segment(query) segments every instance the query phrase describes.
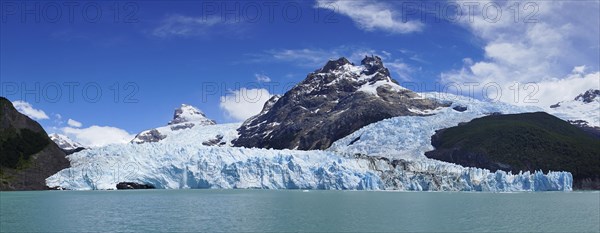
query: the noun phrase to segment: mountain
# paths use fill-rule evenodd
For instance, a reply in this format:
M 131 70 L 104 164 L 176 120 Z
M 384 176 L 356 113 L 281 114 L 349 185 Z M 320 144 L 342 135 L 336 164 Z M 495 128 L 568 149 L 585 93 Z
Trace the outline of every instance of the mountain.
M 190 105 L 183 104 L 175 110 L 173 118 L 167 125 L 177 125 L 183 123 L 191 123 L 203 125 L 213 125 L 217 123 L 214 120 L 208 119 L 204 113 L 197 108 Z
M 585 103 L 591 103 L 595 101 L 599 101 L 600 99 L 600 90 L 597 90 L 591 89 L 579 95 L 575 98 L 575 101 L 579 101 Z
M 151 142 L 156 142 L 160 141 L 164 139 L 170 135 L 177 134 L 181 130 L 188 129 L 199 126 L 214 125 L 217 123 L 214 120 L 208 119 L 204 113 L 197 108 L 190 105 L 182 104 L 179 108 L 175 109 L 173 119 L 169 122 L 167 126 L 144 131 L 138 134 L 131 142 L 139 144 Z
M 446 105 L 423 97 L 416 93 L 398 85 L 398 82 L 391 78 L 389 70 L 385 68 L 381 59 L 375 56 L 364 58 L 358 66 L 351 63 L 345 58 L 328 61 L 325 66 L 309 74 L 306 79 L 280 97 L 274 97 L 266 103 L 261 113 L 245 121 L 238 130 L 240 137 L 233 141 L 234 146 L 252 148 L 297 149 L 302 150 L 325 149 L 331 146 L 333 142 L 369 124 L 389 118 L 400 116 L 423 116 L 428 115 L 430 111 Z
M 562 101 L 550 106 L 547 110 L 547 112 L 571 123 L 591 131 L 597 131 L 600 135 L 600 90 L 596 89 L 591 89 L 581 94 L 570 100 Z
M 0 190 L 40 190 L 47 189 L 45 179 L 51 175 L 69 166 L 69 162 L 66 158 L 66 154 L 50 139 L 42 127 L 35 121 L 17 111 L 9 100 L 0 96 Z
M 500 170 L 516 172 L 522 171 L 553 170 L 571 171 L 574 179 L 574 187 L 586 189 L 600 189 L 600 140 L 587 134 L 577 127 L 544 112 L 485 116 L 457 126 L 437 131 L 431 140 L 435 150 L 424 153 L 427 157 L 471 167 L 485 168 L 494 171 Z
M 68 155 L 82 150 L 85 149 L 84 146 L 79 143 L 74 141 L 67 136 L 62 134 L 61 134 L 54 133 L 49 135 L 49 137 L 52 141 L 58 145 L 61 150 L 62 150 Z
M 444 93 L 423 93 L 423 97 L 447 103 L 452 99 L 452 105 L 438 109 L 425 116 L 399 116 L 372 123 L 338 140 L 327 150 L 315 150 L 307 151 L 233 147 L 228 143 L 221 146 L 205 143 L 221 135 L 221 142 L 229 142 L 238 137 L 239 124 L 225 124 L 198 126 L 180 131 L 154 143 L 114 145 L 86 150 L 69 156 L 73 167 L 61 171 L 46 179 L 48 186 L 74 190 L 115 189 L 124 184 L 162 189 L 200 188 L 317 189 L 447 191 L 530 191 L 571 190 L 572 177 L 570 172 L 526 172 L 515 174 L 502 171 L 492 172 L 486 169 L 472 168 L 426 158 L 424 152 L 433 149 L 430 138 L 436 130 L 450 127 L 469 120 L 494 113 L 517 113 L 535 110 L 499 103 L 490 103 Z M 266 107 L 273 102 L 277 102 L 275 97 Z

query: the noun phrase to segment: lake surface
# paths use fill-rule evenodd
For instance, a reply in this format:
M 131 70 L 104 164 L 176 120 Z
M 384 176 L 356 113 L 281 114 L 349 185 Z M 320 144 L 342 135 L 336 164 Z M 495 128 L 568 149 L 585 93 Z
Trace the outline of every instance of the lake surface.
M 40 232 L 139 231 L 187 231 L 236 231 L 253 232 L 260 231 L 279 232 L 292 231 L 379 232 L 386 231 L 467 232 L 596 232 L 600 231 L 600 192 L 503 193 L 392 192 L 342 191 L 260 190 L 132 190 L 128 191 L 49 191 L 27 192 L 0 192 L 0 232 Z

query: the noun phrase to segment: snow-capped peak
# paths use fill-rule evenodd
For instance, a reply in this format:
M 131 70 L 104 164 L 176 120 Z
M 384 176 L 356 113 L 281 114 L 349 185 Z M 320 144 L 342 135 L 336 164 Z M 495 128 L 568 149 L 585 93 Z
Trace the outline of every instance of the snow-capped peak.
M 211 125 L 216 124 L 215 120 L 208 119 L 204 113 L 197 108 L 193 106 L 185 104 L 182 104 L 179 108 L 175 109 L 173 120 L 168 123 L 168 125 L 190 122 L 199 122 L 200 124 Z
M 340 58 L 336 60 L 334 60 L 331 59 L 326 63 L 327 64 L 316 72 L 320 73 L 329 73 L 342 67 L 344 67 L 348 65 L 352 65 L 353 67 L 353 64 L 345 58 L 343 57 Z
M 60 148 L 64 150 L 74 150 L 78 148 L 82 148 L 83 146 L 79 143 L 74 141 L 67 136 L 60 134 L 54 133 L 49 135 L 49 138 L 56 143 L 59 147 Z
M 274 100 L 273 104 L 266 105 L 259 114 L 247 120 L 238 130 L 240 136 L 233 143 L 237 146 L 283 149 L 283 148 L 304 150 L 321 149 L 328 148 L 332 142 L 368 124 L 394 116 L 421 115 L 430 110 L 436 109 L 445 105 L 434 100 L 423 98 L 416 93 L 400 86 L 397 81 L 391 78 L 389 70 L 383 65 L 382 59 L 376 56 L 366 56 L 358 66 L 353 64 L 343 57 L 336 60 L 330 60 L 321 68 L 310 74 L 301 82 L 278 99 Z
M 547 110 L 550 113 L 564 120 L 571 122 L 576 122 L 577 125 L 581 125 L 593 127 L 600 127 L 600 119 L 599 115 L 600 109 L 600 90 L 596 89 L 590 89 L 574 98 L 574 99 L 562 101 L 550 106 Z
M 600 90 L 596 89 L 589 89 L 589 90 L 579 95 L 575 98 L 576 101 L 580 101 L 585 103 L 589 103 L 593 102 L 596 98 L 600 96 Z M 600 98 L 597 99 L 600 100 Z
M 195 107 L 187 104 L 182 104 L 179 108 L 175 109 L 173 120 L 170 121 L 167 126 L 152 129 L 143 131 L 136 135 L 136 137 L 130 142 L 139 144 L 151 142 L 157 142 L 162 140 L 173 135 L 180 133 L 180 131 L 197 127 L 207 126 L 216 124 L 216 122 L 206 117 L 206 116 L 202 111 Z

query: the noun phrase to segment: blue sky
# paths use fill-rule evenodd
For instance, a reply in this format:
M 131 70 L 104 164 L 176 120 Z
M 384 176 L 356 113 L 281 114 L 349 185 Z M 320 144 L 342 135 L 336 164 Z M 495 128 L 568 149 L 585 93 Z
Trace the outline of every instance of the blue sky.
M 464 2 L 429 2 L 422 6 L 420 2 L 392 1 L 321 1 L 275 2 L 275 6 L 264 2 L 176 1 L 122 2 L 78 2 L 76 6 L 67 6 L 62 2 L 30 2 L 26 3 L 6 1 L 1 4 L 0 59 L 1 95 L 30 105 L 32 110 L 42 110 L 47 117 L 37 119 L 47 130 L 53 132 L 70 132 L 74 138 L 81 136 L 64 128 L 111 127 L 130 134 L 166 124 L 172 116 L 173 109 L 183 103 L 195 105 L 218 122 L 234 122 L 243 120 L 245 112 L 257 111 L 261 103 L 225 105 L 220 101 L 223 96 L 233 95 L 242 88 L 249 90 L 267 89 L 262 94 L 282 94 L 289 86 L 302 80 L 310 72 L 321 67 L 328 59 L 344 56 L 357 63 L 364 54 L 375 54 L 383 57 L 394 78 L 402 82 L 418 83 L 422 88 L 405 85 L 417 91 L 434 91 L 436 83 L 495 82 L 504 87 L 514 81 L 539 84 L 538 98 L 545 104 L 599 85 L 598 1 L 568 2 L 535 2 L 534 6 L 519 5 L 520 13 L 518 19 L 511 13 L 512 5 L 519 2 L 502 1 L 486 9 L 502 9 L 503 15 L 496 18 L 481 11 L 488 2 L 482 2 L 470 12 L 473 16 L 471 21 Z M 68 119 L 81 122 L 82 126 L 66 124 Z M 454 21 L 459 12 L 463 18 Z M 97 21 L 95 12 L 102 12 Z M 554 94 L 558 89 L 564 96 Z M 101 90 L 101 96 L 96 95 L 96 90 Z

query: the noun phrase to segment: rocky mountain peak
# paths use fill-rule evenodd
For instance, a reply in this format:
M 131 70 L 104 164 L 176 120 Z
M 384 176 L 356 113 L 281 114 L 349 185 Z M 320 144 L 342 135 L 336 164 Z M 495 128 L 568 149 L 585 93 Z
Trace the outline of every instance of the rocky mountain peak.
M 395 80 L 391 78 L 388 69 L 384 67 L 381 57 L 374 56 L 366 56 L 359 66 L 351 63 L 344 57 L 328 61 L 324 67 L 310 74 L 300 83 L 280 97 L 270 100 L 259 114 L 247 120 L 238 130 L 240 136 L 233 142 L 235 146 L 283 149 L 293 149 L 308 150 L 315 149 L 326 149 L 336 140 L 341 138 L 368 124 L 388 118 L 397 116 L 414 115 L 422 115 L 443 105 L 433 100 L 422 98 L 417 94 L 399 85 Z
M 389 75 L 389 71 L 384 66 L 382 59 L 378 56 L 365 56 L 365 58 L 361 61 L 361 65 L 365 67 L 365 71 L 362 72 L 367 75 L 371 75 L 377 72 L 381 72 L 385 75 Z
M 579 95 L 575 98 L 576 101 L 580 101 L 586 103 L 590 103 L 594 101 L 594 99 L 595 99 L 600 96 L 600 90 L 596 89 L 591 89 Z
M 193 106 L 185 104 L 182 104 L 179 108 L 175 109 L 173 120 L 172 120 L 167 124 L 170 125 L 183 123 L 190 122 L 202 122 L 207 124 L 208 125 L 213 125 L 217 123 L 214 120 L 208 119 L 204 113 L 197 108 Z
M 74 150 L 80 148 L 84 148 L 82 147 L 84 146 L 79 143 L 72 140 L 72 139 L 65 135 L 61 134 L 54 133 L 49 135 L 49 138 L 57 144 L 63 151 L 70 150 Z
M 342 57 L 336 60 L 330 60 L 326 63 L 324 67 L 322 67 L 319 71 L 319 73 L 328 73 L 332 71 L 336 70 L 343 66 L 348 64 L 353 65 L 351 62 L 344 57 Z
M 138 133 L 134 139 L 130 142 L 140 144 L 152 142 L 157 142 L 162 140 L 166 138 L 171 134 L 177 131 L 189 129 L 198 126 L 214 125 L 217 123 L 215 121 L 208 118 L 206 116 L 202 111 L 195 107 L 187 104 L 182 104 L 180 107 L 175 109 L 173 119 L 169 122 L 167 126 L 146 130 Z
M 549 106 L 548 112 L 581 128 L 589 128 L 598 132 L 600 132 L 600 118 L 597 116 L 600 111 L 600 90 L 596 89 L 590 89 L 572 99 L 565 100 Z

